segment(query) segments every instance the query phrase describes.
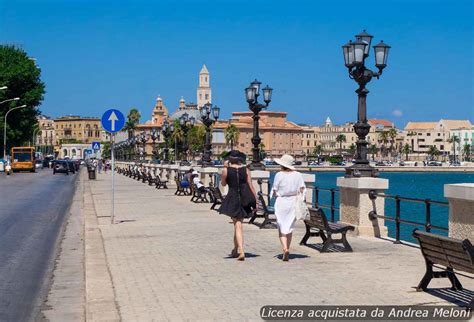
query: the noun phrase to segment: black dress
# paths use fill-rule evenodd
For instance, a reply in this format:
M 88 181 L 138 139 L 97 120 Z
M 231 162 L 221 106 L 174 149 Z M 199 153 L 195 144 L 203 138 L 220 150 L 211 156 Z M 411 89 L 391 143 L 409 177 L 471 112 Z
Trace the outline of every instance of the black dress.
M 247 181 L 247 171 L 246 167 L 235 168 L 233 167 L 228 167 L 226 180 L 229 188 L 228 192 L 222 203 L 221 207 L 219 209 L 219 213 L 227 215 L 233 218 L 241 219 L 249 217 L 256 205 L 256 201 Z

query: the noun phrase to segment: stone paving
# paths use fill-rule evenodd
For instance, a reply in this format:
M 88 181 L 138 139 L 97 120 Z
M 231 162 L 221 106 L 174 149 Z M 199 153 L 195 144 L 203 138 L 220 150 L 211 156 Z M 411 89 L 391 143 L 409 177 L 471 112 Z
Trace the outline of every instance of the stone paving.
M 297 223 L 290 262 L 280 261 L 281 250 L 276 229 L 261 229 L 252 225 L 244 225 L 246 259 L 243 263 L 227 257 L 232 247 L 232 225 L 228 217 L 209 210 L 210 204 L 192 204 L 188 196 L 176 197 L 172 186 L 167 190 L 158 190 L 153 187 L 120 175 L 116 174 L 116 224 L 110 225 L 111 197 L 111 174 L 99 174 L 97 181 L 86 181 L 85 187 L 90 190 L 102 238 L 95 238 L 95 243 L 103 241 L 106 261 L 113 285 L 113 294 L 120 318 L 125 321 L 172 320 L 260 320 L 259 311 L 263 305 L 316 305 L 320 304 L 355 305 L 385 304 L 390 305 L 431 305 L 450 304 L 438 296 L 413 290 L 424 273 L 424 262 L 418 248 L 401 245 L 395 245 L 388 241 L 377 239 L 349 237 L 354 253 L 320 253 L 313 248 L 297 245 L 304 233 L 303 223 Z M 432 282 L 431 287 L 447 287 L 449 282 L 443 278 Z M 460 276 L 461 281 L 467 289 L 474 290 L 473 281 Z M 97 265 L 86 268 L 86 275 L 94 276 L 94 269 L 104 270 Z M 105 277 L 103 288 L 111 288 L 110 284 Z M 314 237 L 309 242 L 315 244 L 321 241 Z M 86 263 L 89 255 L 86 247 Z

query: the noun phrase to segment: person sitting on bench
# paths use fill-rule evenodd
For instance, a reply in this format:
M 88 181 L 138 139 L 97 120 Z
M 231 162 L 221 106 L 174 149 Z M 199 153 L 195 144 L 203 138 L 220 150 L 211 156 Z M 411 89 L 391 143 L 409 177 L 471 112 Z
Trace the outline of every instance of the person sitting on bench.
M 189 169 L 184 175 L 180 183 L 181 187 L 186 189 L 190 187 L 190 185 L 192 174 L 194 171 L 193 169 Z
M 208 191 L 205 187 L 203 183 L 200 181 L 199 174 L 197 171 L 193 171 L 192 174 L 192 181 L 194 185 L 195 185 L 199 192 L 204 193 L 208 192 Z

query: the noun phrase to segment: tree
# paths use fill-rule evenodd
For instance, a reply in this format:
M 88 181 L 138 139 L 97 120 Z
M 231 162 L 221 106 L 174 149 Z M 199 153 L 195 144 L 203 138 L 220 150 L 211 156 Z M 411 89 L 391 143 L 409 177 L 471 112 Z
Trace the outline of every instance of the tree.
M 336 142 L 339 143 L 339 154 L 342 154 L 342 143 L 345 142 L 346 142 L 346 136 L 343 134 L 338 134 L 336 138 Z
M 389 132 L 387 131 L 383 131 L 379 133 L 379 141 L 383 142 L 382 143 L 381 147 L 381 151 L 382 157 L 386 156 L 386 145 L 388 142 L 389 136 Z
M 104 141 L 101 143 L 102 149 L 102 158 L 106 159 L 111 158 L 111 142 L 109 141 Z
M 377 146 L 373 144 L 369 147 L 369 151 L 372 155 L 372 160 L 375 161 L 375 156 L 378 150 Z
M 239 130 L 234 124 L 229 124 L 225 129 L 224 131 L 224 135 L 226 143 L 228 146 L 230 143 L 230 150 L 233 150 L 234 144 L 236 144 L 238 141 L 240 135 Z
M 122 131 L 126 131 L 128 134 L 128 138 L 134 137 L 133 136 L 135 131 L 140 120 L 141 116 L 140 112 L 135 108 L 131 108 L 128 113 L 127 117 L 127 121 L 126 121 Z
M 452 161 L 456 161 L 457 160 L 456 155 L 456 144 L 459 144 L 460 142 L 460 138 L 458 136 L 454 135 L 448 139 L 448 142 L 453 144 L 453 152 L 454 160 Z
M 471 145 L 466 143 L 463 147 L 463 151 L 464 159 L 465 161 L 469 161 L 470 159 L 471 149 Z
M 203 151 L 204 147 L 205 138 L 206 134 L 206 130 L 204 125 L 196 125 L 190 129 L 188 135 L 188 139 L 189 147 L 193 154 L 193 156 L 195 152 Z M 212 139 L 211 137 L 211 141 L 212 143 Z
M 7 90 L 0 90 L 0 101 L 17 97 L 21 100 L 5 103 L 0 105 L 0 132 L 1 142 L 3 142 L 4 122 L 4 117 L 8 110 L 17 106 L 26 105 L 27 107 L 16 110 L 8 114 L 7 131 L 7 148 L 14 146 L 23 145 L 31 140 L 37 119 L 36 118 L 41 112 L 35 108 L 40 105 L 43 100 L 45 91 L 45 86 L 41 79 L 41 70 L 36 65 L 34 61 L 30 59 L 24 50 L 11 45 L 0 45 L 0 87 L 7 86 Z M 1 146 L 2 152 L 0 155 L 3 155 L 3 145 Z
M 428 154 L 432 159 L 436 159 L 440 152 L 436 146 L 433 145 L 429 147 Z
M 406 157 L 405 160 L 408 161 L 408 156 L 411 151 L 411 148 L 409 144 L 407 143 L 403 146 L 402 151 L 402 153 L 405 154 Z
M 182 144 L 184 141 L 184 132 L 181 128 L 178 120 L 175 120 L 174 125 L 174 129 L 170 136 L 171 141 L 170 144 L 172 141 L 174 147 L 175 153 L 176 158 L 179 158 L 180 148 L 181 146 L 182 148 Z
M 313 155 L 320 156 L 322 154 L 323 150 L 322 145 L 317 145 L 314 149 L 313 153 L 315 154 Z
M 390 153 L 392 156 L 393 158 L 393 153 L 395 141 L 398 134 L 397 130 L 395 128 L 391 128 L 388 132 L 388 138 L 390 138 Z
M 349 148 L 349 152 L 352 157 L 354 157 L 356 150 L 356 145 L 353 143 L 352 143 Z

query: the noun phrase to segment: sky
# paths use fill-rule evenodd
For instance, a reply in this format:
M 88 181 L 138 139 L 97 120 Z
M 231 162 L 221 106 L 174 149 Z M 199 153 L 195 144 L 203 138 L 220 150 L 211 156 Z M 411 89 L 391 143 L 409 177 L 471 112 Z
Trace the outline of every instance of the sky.
M 15 44 L 21 46 L 30 56 L 35 58 L 46 84 L 46 95 L 40 109 L 44 115 L 55 117 L 67 114 L 87 116 L 101 116 L 106 109 L 115 108 L 125 113 L 132 107 L 138 108 L 143 115 L 142 120 L 150 119 L 156 97 L 160 94 L 171 113 L 175 110 L 182 95 L 189 102 L 195 102 L 200 68 L 205 63 L 210 73 L 213 103 L 221 107 L 222 118 L 228 118 L 232 111 L 248 111 L 243 89 L 255 78 L 275 89 L 268 111 L 288 111 L 288 119 L 294 122 L 321 125 L 328 116 L 337 124 L 355 120 L 357 106 L 356 83 L 348 77 L 347 69 L 344 65 L 341 46 L 364 29 L 375 36 L 372 45 L 382 40 L 392 47 L 386 67 L 380 79 L 374 79 L 366 86 L 370 91 L 367 99 L 368 117 L 389 119 L 402 128 L 408 121 L 436 121 L 441 118 L 474 120 L 473 83 L 473 0 L 387 0 L 383 1 L 301 0 L 225 0 L 133 1 L 113 0 L 0 0 L 0 44 Z M 371 55 L 366 61 L 367 68 L 375 69 L 372 48 Z

